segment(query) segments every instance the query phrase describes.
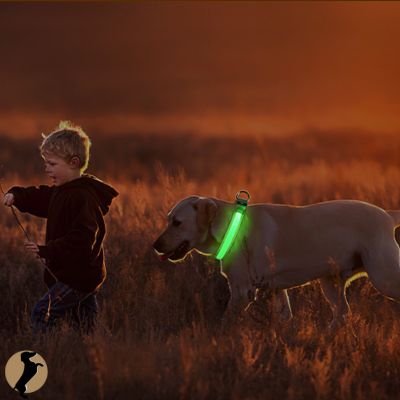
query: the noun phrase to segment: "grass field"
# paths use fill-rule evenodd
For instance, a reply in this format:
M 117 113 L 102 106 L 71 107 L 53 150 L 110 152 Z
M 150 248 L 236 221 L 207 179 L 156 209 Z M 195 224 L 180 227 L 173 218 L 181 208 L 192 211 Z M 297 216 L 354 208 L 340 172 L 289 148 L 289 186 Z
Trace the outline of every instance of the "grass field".
M 161 263 L 152 252 L 151 245 L 164 226 L 166 212 L 182 197 L 193 194 L 219 197 L 230 201 L 239 189 L 249 189 L 253 203 L 268 202 L 302 205 L 331 199 L 350 198 L 368 201 L 387 209 L 400 209 L 400 168 L 399 163 L 400 137 L 381 137 L 353 132 L 338 134 L 312 132 L 285 139 L 251 138 L 246 139 L 200 138 L 193 136 L 144 136 L 94 139 L 92 165 L 89 171 L 110 182 L 119 190 L 120 195 L 106 218 L 108 229 L 105 246 L 109 276 L 99 296 L 101 310 L 98 329 L 91 337 L 81 336 L 66 326 L 46 336 L 32 337 L 28 322 L 30 310 L 45 290 L 41 277 L 42 265 L 23 251 L 23 236 L 8 208 L 0 207 L 0 286 L 2 297 L 0 304 L 0 364 L 4 366 L 9 356 L 23 349 L 36 349 L 45 359 L 49 369 L 48 381 L 40 391 L 32 395 L 32 399 L 271 399 L 396 399 L 400 389 L 400 306 L 382 296 L 364 278 L 354 282 L 347 291 L 352 313 L 347 325 L 333 337 L 327 335 L 331 312 L 317 283 L 290 291 L 295 319 L 288 325 L 267 322 L 257 323 L 238 312 L 218 330 L 207 325 L 208 308 L 204 305 L 208 292 L 204 261 L 198 254 L 180 265 Z M 5 164 L 3 186 L 37 184 L 45 181 L 36 141 L 17 141 L 0 137 L 0 164 Z M 45 221 L 20 213 L 20 218 L 32 237 L 41 244 L 44 239 Z M 18 396 L 8 386 L 3 376 L 0 382 L 1 399 L 14 399 Z

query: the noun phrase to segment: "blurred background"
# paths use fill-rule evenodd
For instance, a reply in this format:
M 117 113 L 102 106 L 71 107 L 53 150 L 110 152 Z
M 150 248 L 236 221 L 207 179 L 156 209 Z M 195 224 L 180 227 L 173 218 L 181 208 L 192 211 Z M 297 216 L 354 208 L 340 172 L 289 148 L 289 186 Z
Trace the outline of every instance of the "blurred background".
M 311 128 L 328 132 L 351 129 L 372 132 L 376 134 L 400 132 L 400 94 L 399 88 L 400 52 L 400 4 L 396 2 L 247 2 L 92 2 L 78 3 L 26 2 L 4 3 L 0 4 L 0 80 L 1 84 L 0 109 L 0 134 L 18 137 L 36 136 L 39 132 L 51 130 L 60 119 L 69 119 L 81 125 L 92 134 L 178 133 L 243 135 L 257 134 L 278 136 L 306 131 Z
M 368 160 L 383 169 L 396 165 L 400 147 L 400 74 L 400 2 L 253 2 L 98 2 L 72 3 L 30 2 L 0 3 L 0 160 L 6 176 L 16 174 L 31 179 L 41 175 L 42 167 L 37 147 L 40 143 L 40 134 L 54 129 L 60 120 L 70 120 L 84 128 L 93 140 L 92 159 L 89 171 L 120 180 L 155 180 L 160 167 L 172 174 L 184 173 L 189 179 L 218 181 L 236 183 L 236 171 L 257 170 L 257 174 L 270 179 L 267 169 L 274 165 L 289 172 L 300 166 L 339 162 L 353 163 Z

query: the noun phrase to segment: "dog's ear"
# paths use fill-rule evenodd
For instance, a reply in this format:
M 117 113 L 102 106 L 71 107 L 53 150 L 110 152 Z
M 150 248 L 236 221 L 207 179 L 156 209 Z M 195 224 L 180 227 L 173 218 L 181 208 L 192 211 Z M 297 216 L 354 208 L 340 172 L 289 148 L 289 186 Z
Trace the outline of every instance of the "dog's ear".
M 207 230 L 210 224 L 215 217 L 217 210 L 217 206 L 215 202 L 211 199 L 207 198 L 199 198 L 193 205 L 193 206 L 197 212 L 197 224 L 201 230 Z

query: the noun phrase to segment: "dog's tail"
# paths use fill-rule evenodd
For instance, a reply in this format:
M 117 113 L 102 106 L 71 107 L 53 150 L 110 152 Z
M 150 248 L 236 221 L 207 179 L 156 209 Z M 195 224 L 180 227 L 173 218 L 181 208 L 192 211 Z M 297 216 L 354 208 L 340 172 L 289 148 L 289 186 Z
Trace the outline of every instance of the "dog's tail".
M 387 214 L 391 217 L 393 221 L 395 226 L 399 226 L 400 224 L 400 210 L 386 210 Z

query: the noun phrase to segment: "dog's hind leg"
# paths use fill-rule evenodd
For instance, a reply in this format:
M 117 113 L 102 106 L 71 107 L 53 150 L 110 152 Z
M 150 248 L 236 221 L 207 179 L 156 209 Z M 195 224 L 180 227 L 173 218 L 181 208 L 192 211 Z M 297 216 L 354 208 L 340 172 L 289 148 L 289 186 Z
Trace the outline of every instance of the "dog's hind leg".
M 371 249 L 362 256 L 364 265 L 370 279 L 375 288 L 385 296 L 397 301 L 400 301 L 400 249 L 393 237 L 387 240 L 382 240 L 376 248 Z
M 338 328 L 344 324 L 347 315 L 349 314 L 350 310 L 346 297 L 345 291 L 346 283 L 344 279 L 339 276 L 335 277 L 330 276 L 328 277 L 324 277 L 319 279 L 322 291 L 332 310 L 333 318 L 329 326 L 330 331 L 334 331 Z

